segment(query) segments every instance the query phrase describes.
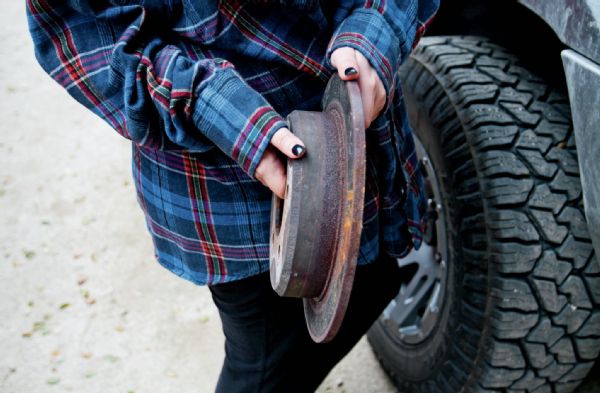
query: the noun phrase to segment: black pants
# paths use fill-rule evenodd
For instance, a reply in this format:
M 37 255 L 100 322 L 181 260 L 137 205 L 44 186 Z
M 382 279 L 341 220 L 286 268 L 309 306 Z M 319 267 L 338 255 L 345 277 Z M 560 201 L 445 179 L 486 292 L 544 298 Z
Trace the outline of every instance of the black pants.
M 216 389 L 216 393 L 314 392 L 331 369 L 347 354 L 376 319 L 388 303 L 398 292 L 400 279 L 396 262 L 388 258 L 382 258 L 370 265 L 358 266 L 348 308 L 341 329 L 330 343 L 318 344 L 311 340 L 306 327 L 301 299 L 280 297 L 272 290 L 267 273 L 230 283 L 221 284 L 210 287 L 213 299 L 219 310 L 225 336 L 225 359 Z

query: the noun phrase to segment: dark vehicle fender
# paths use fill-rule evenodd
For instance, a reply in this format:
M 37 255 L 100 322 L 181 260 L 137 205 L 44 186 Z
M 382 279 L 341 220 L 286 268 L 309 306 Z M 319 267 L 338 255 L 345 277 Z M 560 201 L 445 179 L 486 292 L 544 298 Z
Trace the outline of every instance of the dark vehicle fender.
M 588 229 L 597 255 L 600 255 L 600 66 L 572 50 L 563 50 L 562 55 L 567 83 L 579 163 L 585 212 L 588 223 Z
M 596 0 L 518 0 L 524 5 L 541 18 L 552 28 L 558 37 L 563 43 L 596 63 L 600 63 L 600 1 Z

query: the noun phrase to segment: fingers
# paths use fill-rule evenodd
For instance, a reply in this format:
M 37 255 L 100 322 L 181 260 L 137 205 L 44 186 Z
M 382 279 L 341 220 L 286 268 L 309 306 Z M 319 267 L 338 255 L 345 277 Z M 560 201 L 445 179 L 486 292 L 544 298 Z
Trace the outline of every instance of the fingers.
M 355 50 L 349 47 L 342 47 L 337 49 L 332 53 L 331 58 L 331 62 L 333 66 L 337 69 L 339 75 L 342 80 L 354 80 L 358 78 L 361 70 L 358 63 L 355 54 Z
M 381 80 L 374 69 L 366 58 L 358 51 L 349 47 L 341 47 L 332 52 L 331 59 L 331 63 L 336 68 L 339 75 L 342 80 L 357 80 L 360 88 L 365 122 L 366 129 L 379 114 L 384 107 L 387 99 L 385 89 Z
M 359 52 L 356 56 L 358 64 L 361 70 L 365 69 L 358 81 L 360 89 L 363 107 L 363 111 L 365 123 L 365 127 L 369 126 L 374 117 L 374 104 L 376 91 L 375 90 L 376 81 L 374 75 L 375 73 L 366 59 Z
M 271 144 L 280 151 L 288 157 L 294 159 L 302 157 L 305 154 L 306 150 L 304 143 L 290 131 L 284 127 L 278 130 L 273 136 L 271 140 Z
M 286 182 L 286 174 L 284 164 L 275 151 L 273 147 L 269 146 L 265 151 L 262 158 L 257 167 L 255 173 L 255 178 L 267 187 L 280 198 L 284 198 Z
M 255 171 L 255 175 L 256 179 L 266 186 L 280 198 L 284 198 L 286 182 L 286 174 L 285 163 L 275 150 L 276 149 L 292 159 L 300 158 L 305 154 L 306 150 L 303 142 L 288 129 L 284 127 L 277 130 L 270 140 L 271 145 L 267 147 Z
M 355 56 L 361 75 L 358 81 L 361 93 L 365 123 L 365 128 L 369 127 L 370 123 L 377 117 L 385 105 L 386 99 L 386 95 L 384 86 L 378 75 L 367 59 L 359 52 L 355 50 Z
M 276 150 L 280 151 L 288 157 L 294 159 L 300 158 L 307 152 L 303 142 L 286 128 L 284 127 L 276 131 L 270 141 L 271 145 L 267 147 L 259 163 L 256 168 L 254 175 L 261 183 L 267 187 L 280 198 L 284 199 L 286 184 L 286 171 L 284 159 L 278 154 Z

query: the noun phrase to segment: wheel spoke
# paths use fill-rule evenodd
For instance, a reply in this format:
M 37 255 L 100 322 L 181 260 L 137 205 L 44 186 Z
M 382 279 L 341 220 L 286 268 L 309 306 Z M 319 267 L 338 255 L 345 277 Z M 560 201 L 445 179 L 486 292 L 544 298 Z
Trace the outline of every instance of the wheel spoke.
M 405 281 L 402 285 L 398 294 L 383 312 L 382 319 L 388 327 L 399 334 L 401 339 L 408 343 L 415 343 L 421 341 L 435 326 L 443 299 L 446 276 L 447 242 L 445 221 L 438 180 L 432 163 L 428 158 L 425 150 L 417 138 L 415 142 L 424 175 L 428 202 L 426 233 L 419 249 L 413 249 L 406 257 L 397 259 Z
M 404 258 L 398 260 L 399 266 L 404 267 L 416 264 L 418 267 L 414 275 L 408 283 L 403 285 L 398 295 L 388 307 L 386 316 L 393 325 L 400 329 L 406 327 L 410 324 L 414 324 L 418 320 L 423 309 L 428 308 L 428 304 L 432 294 L 432 289 L 440 279 L 440 268 L 439 264 L 435 259 L 435 252 L 434 248 L 424 243 L 418 250 L 414 250 Z

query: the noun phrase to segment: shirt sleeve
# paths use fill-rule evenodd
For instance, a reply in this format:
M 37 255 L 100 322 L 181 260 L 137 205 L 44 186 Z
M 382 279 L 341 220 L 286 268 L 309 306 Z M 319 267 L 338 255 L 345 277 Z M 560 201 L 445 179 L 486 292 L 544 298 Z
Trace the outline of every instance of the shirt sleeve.
M 216 145 L 252 176 L 273 134 L 287 123 L 260 94 L 249 86 L 228 61 L 217 58 L 192 58 L 173 39 L 175 35 L 168 27 L 174 1 L 144 1 L 142 5 L 130 5 L 121 1 L 89 1 L 27 0 L 28 23 L 34 43 L 36 57 L 44 70 L 68 91 L 75 99 L 101 117 L 123 136 L 144 147 L 198 152 L 205 151 Z
M 339 12 L 348 15 L 338 25 L 329 43 L 326 56 L 330 66 L 331 52 L 341 47 L 351 47 L 357 50 L 368 59 L 383 83 L 388 97 L 392 95 L 398 68 L 406 59 L 429 23 L 432 19 L 439 6 L 439 0 L 397 0 L 393 1 L 379 0 L 342 0 Z M 388 105 L 392 100 L 388 99 Z

